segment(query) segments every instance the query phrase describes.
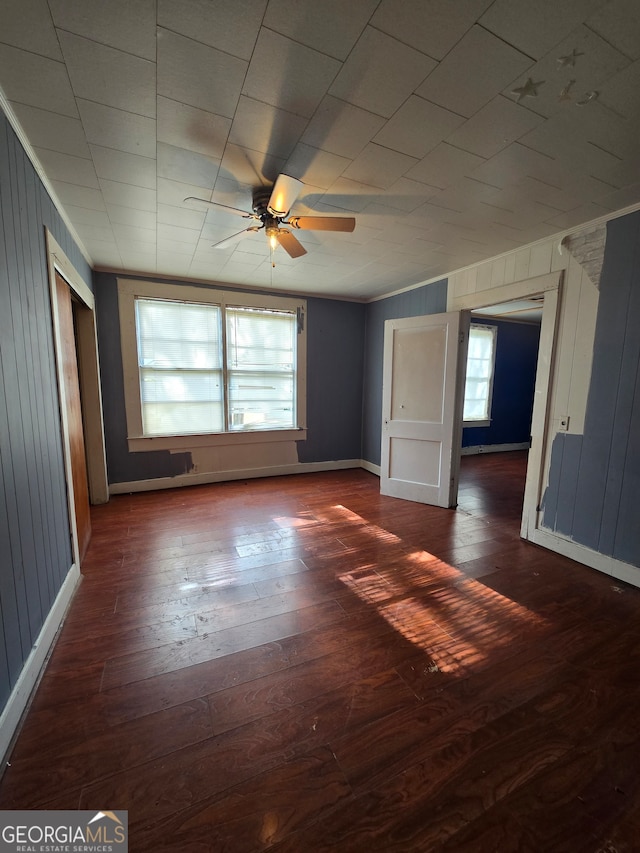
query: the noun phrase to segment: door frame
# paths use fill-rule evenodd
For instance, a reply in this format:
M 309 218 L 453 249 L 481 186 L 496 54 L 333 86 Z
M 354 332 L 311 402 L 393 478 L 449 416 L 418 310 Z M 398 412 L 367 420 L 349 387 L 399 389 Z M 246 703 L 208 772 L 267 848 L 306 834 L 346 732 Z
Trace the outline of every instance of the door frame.
M 109 498 L 97 340 L 93 294 L 49 230 L 45 228 L 49 285 L 50 289 L 57 386 L 59 395 L 65 471 L 74 556 L 74 562 L 79 566 L 79 555 L 77 529 L 74 506 L 73 480 L 71 474 L 71 458 L 64 378 L 61 373 L 62 355 L 61 338 L 55 286 L 56 271 L 66 281 L 73 295 L 82 307 L 77 313 L 77 347 L 80 389 L 82 401 L 82 414 L 90 504 L 106 503 Z
M 541 511 L 540 506 L 544 486 L 549 436 L 548 424 L 550 413 L 551 385 L 554 366 L 563 277 L 563 269 L 554 272 L 505 285 L 453 298 L 447 310 L 474 310 L 514 300 L 537 296 L 544 296 L 536 373 L 531 430 L 531 445 L 528 458 L 520 534 L 523 539 L 532 540 L 539 525 Z

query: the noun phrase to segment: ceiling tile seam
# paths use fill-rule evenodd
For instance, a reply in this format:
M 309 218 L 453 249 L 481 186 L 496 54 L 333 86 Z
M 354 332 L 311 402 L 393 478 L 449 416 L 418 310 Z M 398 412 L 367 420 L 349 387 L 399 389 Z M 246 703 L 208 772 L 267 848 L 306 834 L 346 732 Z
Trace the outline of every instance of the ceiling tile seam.
M 362 107 L 358 105 L 346 100 L 340 96 L 332 94 L 330 95 L 327 93 L 326 97 L 330 97 L 334 100 L 339 102 L 349 107 L 353 107 L 361 111 L 377 117 L 384 120 L 385 122 L 391 119 L 369 108 Z
M 3 41 L 0 37 L 0 44 L 10 48 L 15 51 L 32 55 L 46 60 L 66 67 L 66 63 L 64 59 L 63 60 L 55 59 L 48 55 L 40 53 L 35 50 L 31 50 L 23 47 L 18 47 L 14 44 Z M 62 51 L 60 48 L 61 55 L 63 55 Z
M 50 6 L 48 0 L 46 0 L 46 3 L 45 3 L 49 19 L 53 31 L 55 35 L 55 39 L 58 46 L 58 50 L 60 51 L 60 55 L 64 58 L 64 54 L 58 36 L 57 29 Z
M 439 144 L 445 144 L 452 148 L 456 149 L 462 153 L 471 154 L 475 157 L 477 157 L 481 158 L 484 162 L 484 163 L 479 165 L 483 165 L 491 159 L 491 157 L 485 157 L 474 152 L 469 151 L 466 149 L 458 145 L 452 143 L 446 140 L 450 137 L 447 137 L 447 139 L 443 139 Z M 479 167 L 474 167 L 474 169 L 480 167 L 478 166 Z M 428 154 L 425 156 L 429 156 Z M 462 124 L 461 127 L 463 126 Z
M 588 177 L 603 184 L 610 189 L 619 190 L 623 188 L 623 187 L 627 185 L 623 183 L 622 185 L 613 184 L 596 175 L 589 173 Z
M 123 54 L 151 65 L 157 65 L 156 60 L 152 60 L 129 51 L 112 45 L 101 42 L 94 38 L 68 30 L 63 27 L 56 27 L 56 36 L 58 32 L 70 34 L 76 38 L 79 38 L 105 48 L 114 52 Z M 61 45 L 60 48 L 61 52 L 64 58 L 64 52 Z M 66 66 L 67 61 L 65 58 L 64 62 Z
M 497 190 L 501 190 L 505 188 L 499 185 L 495 185 L 487 181 L 478 178 L 471 174 L 471 175 L 464 176 L 471 180 L 484 186 L 490 187 Z
M 480 19 L 477 20 L 476 25 L 492 36 L 500 41 L 521 55 L 529 59 L 533 65 L 540 61 L 543 57 L 538 58 L 531 56 L 525 51 L 519 48 L 500 35 L 485 24 L 480 23 Z M 481 17 L 483 17 L 486 13 L 485 11 Z M 551 49 L 551 50 L 555 49 L 556 45 Z
M 363 28 L 356 44 L 360 41 L 368 26 L 382 35 L 395 41 L 399 44 L 409 49 L 414 52 L 426 57 L 437 63 L 436 64 L 436 68 L 440 61 L 436 57 L 432 56 L 424 51 L 417 48 L 413 45 L 406 42 L 396 36 L 391 34 L 385 30 L 374 24 L 369 23 Z M 427 78 L 425 77 L 419 85 L 422 85 Z M 435 70 L 434 68 L 427 76 Z
M 558 158 L 548 154 L 533 147 L 517 139 L 513 144 L 518 145 L 534 153 L 544 157 L 553 162 L 558 163 Z
M 48 151 L 51 153 L 58 154 L 62 156 L 71 157 L 84 160 L 91 163 L 95 164 L 91 155 L 89 157 L 83 156 L 79 154 L 70 154 L 67 152 L 56 149 L 47 148 L 45 145 L 38 145 L 34 146 L 34 150 L 38 149 L 39 150 Z M 90 145 L 87 143 L 87 147 Z
M 537 154 L 545 157 L 562 166 L 563 158 L 561 157 L 554 157 L 545 153 L 545 152 L 537 149 L 520 141 L 517 141 L 513 144 L 517 144 Z M 589 173 L 587 176 L 616 190 L 621 189 L 623 185 L 612 184 L 595 175 Z M 538 178 L 527 174 L 527 177 L 537 180 L 541 183 L 548 183 Z M 547 184 L 547 185 L 559 190 L 566 189 L 552 184 Z M 592 144 L 587 140 L 587 144 Z M 595 148 L 599 147 L 594 145 Z
M 336 77 L 340 71 L 352 52 L 353 47 L 349 52 L 344 60 L 317 48 L 308 45 L 289 35 L 287 35 L 263 23 L 260 28 L 259 34 L 263 30 L 270 32 L 279 37 L 283 38 L 304 49 L 310 51 L 340 64 L 340 67 L 336 73 Z M 253 60 L 253 51 L 251 57 Z M 255 44 L 254 49 L 255 52 Z
M 511 213 L 515 213 L 512 209 L 505 208 L 497 205 L 492 204 L 483 200 L 480 200 L 480 204 L 482 204 L 488 207 L 504 212 Z
M 156 185 L 155 189 L 151 187 L 140 184 L 136 184 L 129 181 L 119 181 L 115 179 L 101 175 L 96 170 L 96 174 L 99 180 L 105 181 L 127 187 L 132 187 L 132 188 L 145 190 L 151 192 L 157 193 L 157 174 L 156 177 Z M 95 161 L 92 161 L 95 168 Z
M 407 99 L 407 102 L 411 97 L 415 97 L 428 104 L 438 109 L 452 114 L 466 121 L 473 116 L 467 116 L 454 110 L 449 107 L 444 107 L 440 104 L 438 104 L 418 94 L 415 90 Z M 476 111 L 479 112 L 480 110 Z M 472 114 L 475 115 L 476 113 Z
M 537 182 L 543 184 L 543 185 L 562 192 L 565 188 L 561 186 L 553 184 L 540 178 L 536 176 L 530 175 L 526 175 L 529 179 Z
M 248 68 L 251 61 L 225 50 L 221 48 L 215 47 L 208 43 L 204 42 L 166 26 L 156 25 L 156 47 L 158 43 L 158 31 L 162 30 L 187 40 L 191 41 L 212 51 L 218 52 L 224 55 L 240 61 L 246 64 Z M 255 49 L 255 43 L 251 56 L 252 60 Z
M 156 115 L 152 116 L 144 113 L 140 113 L 118 107 L 99 101 L 94 100 L 86 97 L 78 97 L 72 87 L 73 94 L 76 101 L 76 109 L 77 107 L 77 101 L 80 100 L 87 103 L 92 103 L 102 107 L 142 118 L 155 123 L 157 122 L 157 110 Z M 155 99 L 157 104 L 157 95 Z M 90 143 L 94 145 L 99 143 Z M 139 156 L 146 156 L 144 155 L 136 155 Z M 82 122 L 81 117 L 80 120 Z
M 67 115 L 66 113 L 62 113 L 47 109 L 44 107 L 36 106 L 14 99 L 8 99 L 5 92 L 5 98 L 8 102 L 29 108 L 30 109 L 38 110 L 56 116 L 79 122 L 82 126 L 82 121 L 79 115 L 76 117 Z
M 188 104 L 173 97 L 159 93 L 157 93 L 156 100 L 161 98 L 166 101 L 170 101 L 179 106 L 186 106 L 191 109 L 206 113 L 206 114 L 225 121 L 232 123 L 233 119 L 220 113 L 216 113 L 206 109 Z M 179 147 L 178 145 L 173 147 Z M 189 150 L 188 148 L 183 150 Z
M 156 72 L 155 101 L 156 114 L 155 123 L 154 157 L 155 165 L 155 185 L 156 199 L 155 222 L 155 231 L 156 237 L 155 244 L 156 252 L 155 261 L 157 270 L 157 244 L 158 240 L 157 236 L 158 216 L 158 137 L 159 107 L 159 98 L 161 97 L 158 90 L 158 36 L 158 4 L 159 0 L 155 0 L 155 26 L 154 39 Z
M 245 87 L 246 79 L 249 73 L 250 67 L 248 65 L 244 78 L 240 93 L 240 97 L 245 97 L 257 103 L 261 103 L 270 108 L 293 115 L 297 118 L 306 120 L 306 124 L 298 139 L 298 142 L 307 130 L 310 123 L 319 108 L 317 106 L 311 116 L 284 109 L 271 103 L 249 95 L 244 91 Z M 319 102 L 320 103 L 328 96 L 331 87 L 342 69 L 339 68 L 331 82 L 327 87 L 322 96 Z M 231 120 L 233 124 L 238 107 L 237 103 L 233 118 Z M 349 104 L 353 107 L 358 105 Z M 336 100 L 340 100 L 337 97 Z
M 103 149 L 108 151 L 112 151 L 116 153 L 147 160 L 151 163 L 156 163 L 158 158 L 140 154 L 135 154 L 131 152 L 120 149 L 114 148 L 110 146 L 94 142 L 89 142 L 87 139 L 87 145 L 91 151 L 91 147 Z M 37 146 L 42 148 L 45 146 Z
M 619 112 L 613 107 L 606 103 L 606 97 L 603 99 L 599 99 L 598 103 L 617 118 L 623 120 L 621 121 L 627 122 L 631 119 L 629 116 Z
M 499 225 L 503 228 L 507 228 L 512 231 L 521 233 L 523 229 L 516 227 L 518 226 L 508 224 L 503 222 L 499 222 L 498 220 L 492 220 L 491 225 Z
M 603 147 L 589 139 L 585 139 L 586 143 L 591 146 L 604 153 L 615 158 L 620 162 L 624 162 L 624 158 L 616 154 L 612 151 Z
M 634 58 L 626 54 L 621 48 L 614 44 L 606 37 L 596 30 L 586 22 L 581 25 L 597 38 L 601 40 L 613 50 L 617 52 L 631 63 L 635 62 Z

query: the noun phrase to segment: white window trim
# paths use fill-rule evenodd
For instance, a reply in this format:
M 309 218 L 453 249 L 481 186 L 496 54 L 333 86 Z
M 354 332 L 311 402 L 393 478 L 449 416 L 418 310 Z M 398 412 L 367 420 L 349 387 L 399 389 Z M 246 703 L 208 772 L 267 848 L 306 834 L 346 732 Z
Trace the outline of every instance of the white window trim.
M 118 296 L 128 446 L 130 451 L 170 450 L 176 451 L 202 447 L 306 440 L 306 423 L 306 300 L 293 297 L 264 295 L 247 292 L 226 291 L 213 288 L 117 278 Z M 203 434 L 162 436 L 149 437 L 143 435 L 135 313 L 135 301 L 137 297 L 216 304 L 223 306 L 238 306 L 300 312 L 304 320 L 297 341 L 297 418 L 298 428 Z
M 493 335 L 492 367 L 487 398 L 488 402 L 488 412 L 490 413 L 492 408 L 493 390 L 497 344 L 497 325 L 482 323 L 472 320 L 470 324 L 469 333 L 470 335 L 473 328 L 490 329 Z M 468 419 L 463 420 L 463 428 L 488 427 L 491 425 L 491 417 L 481 419 Z

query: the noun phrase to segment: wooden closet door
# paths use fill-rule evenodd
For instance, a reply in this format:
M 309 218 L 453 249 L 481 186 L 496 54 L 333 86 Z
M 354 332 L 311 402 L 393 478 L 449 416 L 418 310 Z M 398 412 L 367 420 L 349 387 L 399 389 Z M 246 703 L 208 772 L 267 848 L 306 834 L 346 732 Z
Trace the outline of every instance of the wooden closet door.
M 66 412 L 72 476 L 73 495 L 80 562 L 82 561 L 91 537 L 91 526 L 84 435 L 79 382 L 76 343 L 75 339 L 71 293 L 68 283 L 56 272 L 56 289 L 60 334 L 60 348 L 62 355 L 61 371 L 63 376 Z

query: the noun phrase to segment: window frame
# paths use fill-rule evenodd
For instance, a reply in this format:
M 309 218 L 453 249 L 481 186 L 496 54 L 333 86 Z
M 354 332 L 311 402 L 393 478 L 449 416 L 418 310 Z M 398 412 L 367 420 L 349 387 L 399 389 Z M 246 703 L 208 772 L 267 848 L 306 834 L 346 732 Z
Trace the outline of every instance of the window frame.
M 307 361 L 306 300 L 298 297 L 278 296 L 249 292 L 224 290 L 206 286 L 174 284 L 117 278 L 124 392 L 128 447 L 130 451 L 187 449 L 197 447 L 294 441 L 306 440 L 306 383 Z M 296 384 L 296 411 L 297 427 L 284 429 L 265 429 L 151 436 L 143 435 L 136 327 L 135 300 L 139 298 L 220 305 L 224 309 L 229 306 L 294 312 L 298 317 Z
M 465 419 L 463 415 L 463 428 L 483 427 L 487 427 L 491 425 L 491 416 L 495 370 L 497 346 L 498 327 L 492 324 L 477 322 L 472 320 L 469 327 L 469 345 L 471 341 L 471 334 L 474 329 L 490 330 L 492 334 L 493 340 L 491 364 L 491 371 L 489 379 L 489 384 L 487 396 L 487 417 L 480 419 Z M 467 362 L 465 366 L 465 384 L 463 398 L 463 412 L 466 399 L 466 381 L 468 369 L 468 351 L 467 353 Z

